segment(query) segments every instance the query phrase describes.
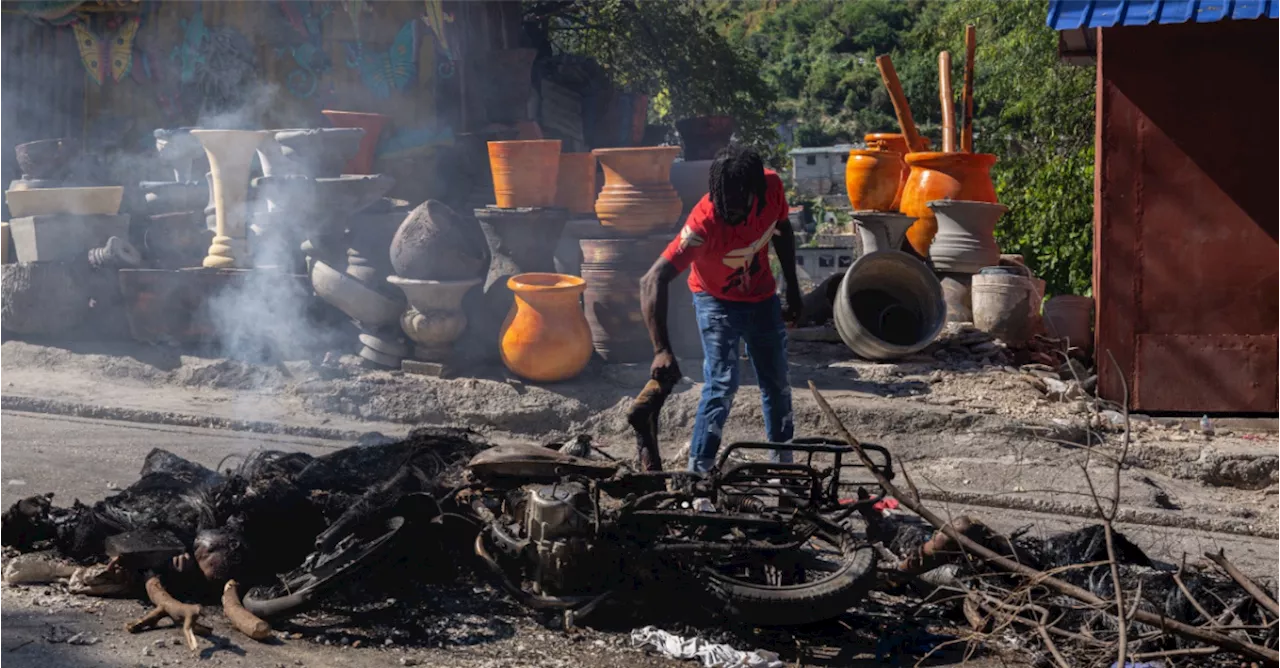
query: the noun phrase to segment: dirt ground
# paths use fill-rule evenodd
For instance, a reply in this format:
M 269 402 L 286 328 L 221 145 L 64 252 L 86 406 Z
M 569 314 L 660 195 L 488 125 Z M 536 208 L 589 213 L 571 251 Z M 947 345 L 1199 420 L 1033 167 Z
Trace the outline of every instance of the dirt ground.
M 373 431 L 394 434 L 420 424 L 468 426 L 495 440 L 547 442 L 585 433 L 614 456 L 632 457 L 635 443 L 625 420 L 626 409 L 647 378 L 647 365 L 604 365 L 595 360 L 578 379 L 551 385 L 526 384 L 492 363 L 466 370 L 470 377 L 444 379 L 360 368 L 347 358 L 336 364 L 303 361 L 267 366 L 182 355 L 166 348 L 128 345 L 53 347 L 8 340 L 0 349 L 4 407 L 146 421 L 273 430 L 324 437 Z M 1026 372 L 962 357 L 924 354 L 898 363 L 864 363 L 838 343 L 792 342 L 791 371 L 796 435 L 830 435 L 807 386 L 813 381 L 857 438 L 888 447 L 926 495 L 936 500 L 1087 517 L 1094 513 L 1081 467 L 1091 405 L 1083 399 L 1051 401 Z M 1276 539 L 1277 535 L 1277 442 L 1274 420 L 1220 420 L 1212 437 L 1202 434 L 1195 420 L 1163 420 L 1132 416 L 1130 453 L 1123 476 L 1123 519 L 1139 523 Z M 688 359 L 681 364 L 686 377 L 669 400 L 661 416 L 663 453 L 671 465 L 683 462 L 700 392 L 701 363 Z M 726 441 L 764 439 L 762 413 L 749 364 L 744 363 L 740 390 L 724 434 Z M 1119 452 L 1119 413 L 1103 415 L 1092 439 L 1105 438 L 1104 452 Z M 1106 477 L 1107 462 L 1095 456 L 1088 466 L 1095 478 Z

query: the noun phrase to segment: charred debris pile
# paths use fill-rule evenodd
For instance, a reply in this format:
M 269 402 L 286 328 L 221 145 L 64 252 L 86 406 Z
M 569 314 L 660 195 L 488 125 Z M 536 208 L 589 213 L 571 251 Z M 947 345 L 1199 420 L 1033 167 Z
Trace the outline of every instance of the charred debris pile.
M 690 617 L 687 595 L 680 606 L 644 604 L 665 599 L 653 589 L 665 576 L 636 580 L 631 591 L 610 591 L 626 613 L 606 613 L 602 600 L 547 596 L 548 582 L 583 580 L 581 572 L 600 568 L 572 555 L 542 562 L 533 594 L 499 577 L 498 587 L 477 587 L 494 576 L 479 557 L 483 523 L 463 511 L 472 458 L 489 447 L 479 436 L 464 429 L 416 429 L 402 442 L 375 438 L 320 457 L 262 450 L 219 472 L 156 448 L 147 456 L 137 482 L 100 502 L 59 507 L 49 495 L 25 498 L 6 510 L 0 526 L 8 558 L 3 574 L 8 583 L 62 582 L 75 594 L 147 597 L 155 608 L 126 629 L 137 633 L 170 618 L 194 651 L 210 628 L 201 618 L 201 603 L 221 604 L 225 617 L 241 634 L 260 640 L 276 636 L 275 629 L 308 629 L 304 619 L 340 609 L 354 626 L 379 627 L 402 642 L 416 641 L 398 629 L 414 627 L 414 616 L 451 612 L 496 616 L 519 614 L 514 602 L 536 609 L 542 623 L 568 629 L 599 605 L 602 626 L 699 622 L 698 633 L 725 637 L 726 629 L 743 627 L 731 607 L 708 601 L 704 611 Z M 1239 665 L 1240 657 L 1275 666 L 1278 614 L 1272 588 L 1251 581 L 1222 554 L 1177 564 L 1157 563 L 1107 522 L 1044 538 L 1027 529 L 1005 536 L 966 516 L 944 521 L 886 478 L 874 492 L 858 489 L 858 512 L 843 518 L 859 541 L 875 550 L 867 609 L 892 605 L 903 612 L 897 624 L 942 628 L 946 634 L 907 651 L 921 655 L 951 645 L 1012 650 L 1048 667 L 1162 660 L 1168 665 Z M 574 477 L 591 473 L 589 438 L 547 447 L 548 456 L 573 459 L 553 488 L 576 494 Z M 699 511 L 776 517 L 787 509 L 722 497 L 720 508 Z M 874 626 L 875 614 L 861 615 L 856 604 L 843 619 Z M 674 583 L 691 574 L 668 556 Z M 856 627 L 848 624 L 845 642 L 859 642 Z M 682 484 L 678 473 L 665 478 L 669 486 Z

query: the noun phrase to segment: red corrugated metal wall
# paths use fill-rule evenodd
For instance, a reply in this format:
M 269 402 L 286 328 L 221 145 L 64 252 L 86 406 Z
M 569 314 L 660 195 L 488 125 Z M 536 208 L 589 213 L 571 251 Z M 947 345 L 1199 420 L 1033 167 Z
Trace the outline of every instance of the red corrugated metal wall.
M 1094 286 L 1098 306 L 1096 338 L 1101 390 L 1106 398 L 1120 400 L 1127 378 L 1133 409 L 1154 412 L 1274 413 L 1277 409 L 1277 334 L 1280 269 L 1277 244 L 1277 116 L 1277 21 L 1263 20 L 1104 29 L 1098 37 L 1098 92 Z

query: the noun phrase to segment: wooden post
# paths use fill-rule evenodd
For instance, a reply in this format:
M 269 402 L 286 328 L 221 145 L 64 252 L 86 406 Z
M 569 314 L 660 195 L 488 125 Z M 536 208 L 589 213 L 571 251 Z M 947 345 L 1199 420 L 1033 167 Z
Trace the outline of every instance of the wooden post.
M 975 54 L 976 50 L 976 31 L 974 25 L 967 25 L 965 32 L 965 51 L 966 55 L 963 86 L 963 119 L 961 137 L 961 150 L 970 153 L 974 152 L 973 139 L 974 96 L 973 83 Z
M 921 139 L 911 114 L 910 108 L 895 69 L 889 56 L 884 55 L 876 57 L 876 62 L 884 84 L 891 99 L 899 124 L 902 133 L 911 151 L 921 150 Z
M 939 91 L 942 114 L 942 150 L 949 153 L 955 151 L 955 115 L 953 93 L 951 78 L 951 61 L 949 52 L 941 51 L 938 59 L 939 73 Z

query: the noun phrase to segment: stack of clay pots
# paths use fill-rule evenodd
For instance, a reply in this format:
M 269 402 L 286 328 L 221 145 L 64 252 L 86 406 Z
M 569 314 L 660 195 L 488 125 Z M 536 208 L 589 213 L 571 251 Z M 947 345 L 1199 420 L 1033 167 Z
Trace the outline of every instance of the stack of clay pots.
M 866 136 L 868 148 L 852 150 L 846 163 L 846 186 L 862 251 L 841 279 L 833 310 L 836 327 L 843 341 L 861 357 L 876 360 L 894 359 L 917 352 L 932 342 L 945 324 L 945 308 L 940 285 L 927 265 L 908 253 L 901 251 L 905 234 L 915 219 L 897 211 L 904 187 L 906 141 L 899 142 L 900 136 L 878 134 Z
M 561 140 L 534 140 L 488 141 L 489 166 L 493 182 L 494 204 L 474 209 L 474 213 L 486 242 L 490 258 L 482 305 L 476 325 L 478 352 L 484 356 L 501 358 L 512 372 L 534 380 L 549 380 L 509 362 L 519 357 L 505 354 L 504 341 L 517 302 L 511 281 L 514 276 L 530 273 L 555 275 L 555 251 L 572 209 L 580 216 L 586 211 L 585 203 L 594 178 L 594 162 L 569 153 L 562 159 Z M 566 168 L 564 192 L 561 196 L 561 164 Z M 560 327 L 565 323 L 548 321 L 545 327 Z M 580 368 L 570 370 L 575 376 Z
M 161 159 L 172 167 L 173 181 L 143 181 L 138 184 L 140 197 L 135 210 L 141 215 L 133 220 L 131 239 L 141 252 L 148 266 L 165 269 L 174 269 L 199 265 L 210 245 L 216 220 L 212 206 L 211 179 L 204 167 L 206 162 L 204 147 L 191 133 L 192 127 L 154 130 L 157 151 Z
M 387 249 L 406 211 L 382 197 L 395 183 L 391 177 L 378 174 L 342 174 L 344 168 L 358 153 L 365 132 L 361 127 L 273 130 L 256 149 L 264 175 L 253 182 L 258 201 L 254 222 L 256 233 L 255 264 L 288 267 L 293 263 L 293 249 L 300 238 L 307 272 L 316 295 L 348 316 L 359 329 L 360 357 L 372 365 L 397 369 L 411 351 L 401 335 L 400 318 L 405 308 L 404 295 L 387 281 L 392 269 Z
M 485 246 L 474 219 L 462 216 L 438 201 L 430 200 L 411 211 L 398 228 L 390 245 L 390 261 L 395 273 L 386 280 L 402 291 L 409 306 L 400 313 L 399 322 L 403 331 L 413 343 L 412 360 L 404 360 L 404 369 L 442 375 L 455 359 L 454 344 L 467 328 L 469 319 L 463 305 L 468 294 L 479 290 L 487 264 Z
M 674 236 L 681 222 L 685 204 L 672 182 L 673 163 L 680 151 L 679 146 L 598 149 L 593 151 L 603 168 L 605 177 L 604 186 L 595 203 L 595 211 L 601 225 L 597 234 L 580 240 L 583 258 L 582 277 L 587 281 L 584 302 L 595 351 L 608 363 L 639 363 L 652 359 L 653 351 L 640 309 L 639 282 Z M 682 276 L 671 283 L 669 322 L 673 339 L 680 342 L 678 354 L 697 356 L 697 343 L 689 344 L 689 323 L 693 322 L 692 301 Z
M 21 144 L 16 151 L 24 179 L 13 183 L 5 196 L 12 218 L 4 225 L 2 327 L 12 334 L 60 337 L 71 335 L 91 314 L 96 314 L 98 333 L 106 337 L 116 324 L 102 318 L 121 315 L 116 269 L 140 263 L 138 252 L 127 242 L 130 216 L 118 214 L 123 194 L 123 187 L 67 187 L 62 184 L 69 165 L 77 153 L 68 140 L 60 139 Z

